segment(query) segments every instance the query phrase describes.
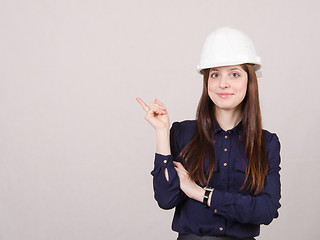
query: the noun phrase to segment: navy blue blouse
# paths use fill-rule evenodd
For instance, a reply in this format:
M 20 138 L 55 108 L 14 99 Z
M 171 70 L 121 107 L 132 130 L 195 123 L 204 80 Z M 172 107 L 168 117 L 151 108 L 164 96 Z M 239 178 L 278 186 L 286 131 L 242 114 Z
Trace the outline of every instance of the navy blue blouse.
M 278 217 L 278 213 L 280 196 L 280 144 L 276 134 L 263 130 L 268 158 L 269 169 L 266 177 L 264 190 L 258 195 L 254 196 L 245 190 L 239 191 L 244 181 L 246 165 L 246 159 L 244 153 L 244 146 L 241 141 L 242 129 L 241 123 L 231 130 L 224 131 L 218 124 L 214 132 L 215 140 L 215 166 L 213 175 L 209 182 L 209 186 L 215 188 L 212 195 L 210 208 L 204 206 L 201 202 L 188 198 L 182 191 L 179 186 L 179 178 L 173 165 L 173 161 L 179 161 L 178 156 L 181 151 L 191 139 L 195 130 L 195 121 L 173 122 L 170 134 L 171 155 L 166 156 L 158 154 L 155 155 L 155 165 L 152 173 L 155 198 L 161 208 L 166 209 L 171 209 L 175 207 L 175 212 L 172 224 L 172 229 L 177 232 L 184 234 L 190 234 L 214 236 L 230 236 L 240 238 L 245 238 L 258 236 L 260 232 L 260 224 L 269 224 L 274 218 Z M 209 165 L 209 160 L 207 157 L 204 162 L 204 170 L 206 171 Z M 164 173 L 166 167 L 168 169 L 169 179 L 167 182 Z

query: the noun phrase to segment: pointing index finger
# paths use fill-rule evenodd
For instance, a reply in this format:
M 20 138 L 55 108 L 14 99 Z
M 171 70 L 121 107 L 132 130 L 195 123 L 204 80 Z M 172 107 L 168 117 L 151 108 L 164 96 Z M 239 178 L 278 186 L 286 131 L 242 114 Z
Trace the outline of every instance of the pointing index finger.
M 144 103 L 142 99 L 137 97 L 136 99 L 142 107 L 146 112 L 149 111 L 149 106 L 145 103 Z

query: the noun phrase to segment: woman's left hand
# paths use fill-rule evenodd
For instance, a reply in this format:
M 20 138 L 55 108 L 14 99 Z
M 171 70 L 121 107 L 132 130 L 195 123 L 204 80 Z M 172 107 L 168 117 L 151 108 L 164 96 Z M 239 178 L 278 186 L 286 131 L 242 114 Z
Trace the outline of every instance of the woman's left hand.
M 202 202 L 205 191 L 205 190 L 194 182 L 190 177 L 188 172 L 180 162 L 178 162 L 174 161 L 174 165 L 180 181 L 180 188 L 188 197 L 196 200 Z

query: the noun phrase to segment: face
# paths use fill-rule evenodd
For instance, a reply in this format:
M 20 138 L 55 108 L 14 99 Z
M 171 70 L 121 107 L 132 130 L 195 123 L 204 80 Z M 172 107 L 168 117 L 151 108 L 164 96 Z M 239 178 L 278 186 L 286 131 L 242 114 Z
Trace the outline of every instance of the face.
M 210 69 L 208 83 L 208 94 L 211 99 L 215 105 L 216 110 L 236 110 L 241 104 L 246 94 L 247 88 L 248 77 L 246 71 L 242 69 L 241 65 L 235 65 L 229 66 L 217 67 Z

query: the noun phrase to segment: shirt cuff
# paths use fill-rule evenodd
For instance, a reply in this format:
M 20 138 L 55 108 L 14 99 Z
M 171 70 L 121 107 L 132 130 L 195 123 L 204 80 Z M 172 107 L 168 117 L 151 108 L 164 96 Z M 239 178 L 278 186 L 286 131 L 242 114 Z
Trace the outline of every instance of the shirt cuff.
M 211 197 L 210 207 L 215 210 L 215 212 L 219 211 L 223 205 L 224 199 L 224 194 L 223 192 L 218 190 L 214 190 Z
M 161 167 L 165 167 L 172 166 L 173 164 L 173 160 L 172 155 L 164 155 L 156 153 L 155 156 L 155 166 Z

